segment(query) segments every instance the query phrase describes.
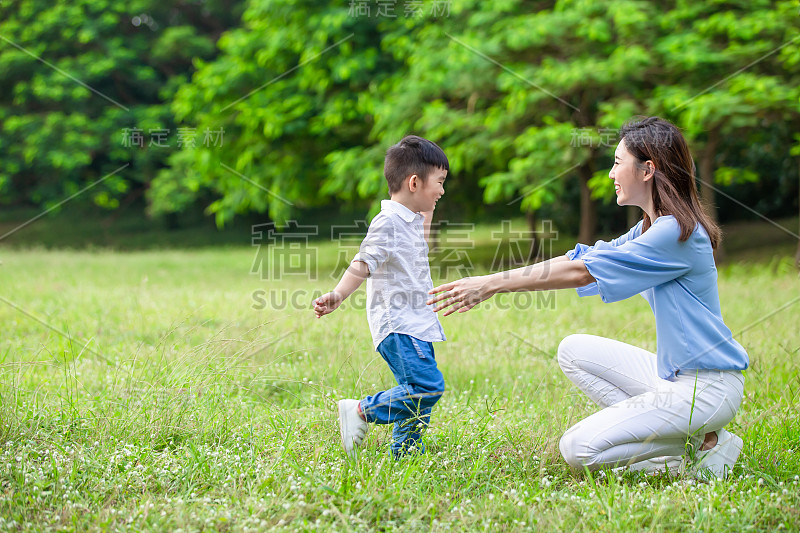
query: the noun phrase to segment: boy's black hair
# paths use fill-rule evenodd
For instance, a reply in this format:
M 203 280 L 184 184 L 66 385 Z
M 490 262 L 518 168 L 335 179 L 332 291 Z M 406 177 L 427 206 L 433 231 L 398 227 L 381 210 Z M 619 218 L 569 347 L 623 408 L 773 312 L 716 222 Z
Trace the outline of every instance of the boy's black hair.
M 408 135 L 387 150 L 384 166 L 384 174 L 388 184 L 390 193 L 394 193 L 400 190 L 405 179 L 411 175 L 417 174 L 424 183 L 433 167 L 449 171 L 449 162 L 443 150 L 433 142 L 415 135 Z

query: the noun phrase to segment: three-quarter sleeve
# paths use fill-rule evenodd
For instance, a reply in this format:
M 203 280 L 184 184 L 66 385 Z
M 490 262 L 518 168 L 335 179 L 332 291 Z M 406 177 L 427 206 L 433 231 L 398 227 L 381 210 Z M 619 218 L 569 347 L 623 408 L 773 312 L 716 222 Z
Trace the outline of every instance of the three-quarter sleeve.
M 369 276 L 371 276 L 388 260 L 391 255 L 391 245 L 394 241 L 392 235 L 394 230 L 392 221 L 389 217 L 378 214 L 369 226 L 368 232 L 361 244 L 358 252 L 352 260 L 352 262 L 359 261 L 366 263 L 369 270 Z
M 571 260 L 583 259 L 584 254 L 597 249 L 605 249 L 617 247 L 626 242 L 635 238 L 640 235 L 643 222 L 641 220 L 626 233 L 610 241 L 610 242 L 599 240 L 592 246 L 578 243 L 573 249 L 568 251 L 565 255 Z M 576 289 L 580 297 L 599 295 L 598 287 L 596 281 Z
M 587 245 L 579 243 L 573 249 L 568 251 L 565 255 L 571 260 L 580 259 L 584 253 L 588 252 L 590 250 L 594 247 Z
M 581 257 L 587 269 L 596 280 L 597 293 L 605 303 L 623 300 L 650 288 L 657 286 L 682 276 L 692 268 L 692 261 L 696 254 L 691 241 L 679 242 L 680 227 L 673 217 L 662 217 L 641 235 L 618 246 L 596 246 Z

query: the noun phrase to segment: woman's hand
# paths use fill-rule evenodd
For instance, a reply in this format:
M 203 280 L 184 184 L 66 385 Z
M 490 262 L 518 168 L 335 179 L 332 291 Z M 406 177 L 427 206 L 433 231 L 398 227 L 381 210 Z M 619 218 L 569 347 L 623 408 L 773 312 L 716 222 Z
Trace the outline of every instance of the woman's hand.
M 469 277 L 441 285 L 432 289 L 428 294 L 439 294 L 431 299 L 426 304 L 433 304 L 440 302 L 433 310 L 435 312 L 451 307 L 444 313 L 444 317 L 455 312 L 464 313 L 494 295 L 494 291 L 490 289 L 488 281 L 489 276 L 480 276 L 476 277 Z

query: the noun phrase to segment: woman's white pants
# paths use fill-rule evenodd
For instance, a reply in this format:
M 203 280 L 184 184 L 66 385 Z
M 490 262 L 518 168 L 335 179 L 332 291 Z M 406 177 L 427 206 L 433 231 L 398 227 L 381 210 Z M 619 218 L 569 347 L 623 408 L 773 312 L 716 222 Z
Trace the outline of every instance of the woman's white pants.
M 698 450 L 706 433 L 721 429 L 733 419 L 742 401 L 744 378 L 741 371 L 721 370 L 681 370 L 673 380 L 664 380 L 657 375 L 655 354 L 621 342 L 593 335 L 575 334 L 565 338 L 558 347 L 558 362 L 567 377 L 602 409 L 571 427 L 560 440 L 560 452 L 572 468 L 593 470 L 628 465 L 651 458 L 664 456 L 673 457 L 686 454 L 688 445 Z

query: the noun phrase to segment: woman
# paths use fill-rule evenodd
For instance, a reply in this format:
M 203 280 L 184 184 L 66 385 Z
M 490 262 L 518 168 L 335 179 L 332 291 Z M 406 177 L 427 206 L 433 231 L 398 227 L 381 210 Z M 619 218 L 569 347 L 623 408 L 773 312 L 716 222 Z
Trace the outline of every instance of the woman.
M 603 409 L 569 429 L 560 440 L 560 452 L 571 467 L 595 469 L 623 466 L 652 471 L 681 465 L 681 456 L 688 452 L 694 475 L 725 478 L 742 450 L 742 439 L 722 429 L 732 420 L 742 400 L 744 379 L 741 371 L 748 367 L 748 353 L 732 337 L 721 316 L 713 251 L 720 241 L 720 231 L 702 208 L 696 192 L 693 161 L 683 135 L 674 125 L 655 116 L 623 126 L 610 175 L 614 182 L 618 205 L 636 205 L 644 211 L 643 219 L 627 233 L 610 242 L 598 241 L 593 247 L 579 244 L 564 256 L 530 266 L 486 276 L 466 278 L 433 288 L 435 311 L 464 312 L 499 292 L 577 288 L 580 296 L 599 295 L 606 304 L 641 294 L 649 303 L 655 315 L 657 332 L 657 354 L 611 339 L 589 335 L 569 335 L 558 347 L 558 363 L 569 379 Z

